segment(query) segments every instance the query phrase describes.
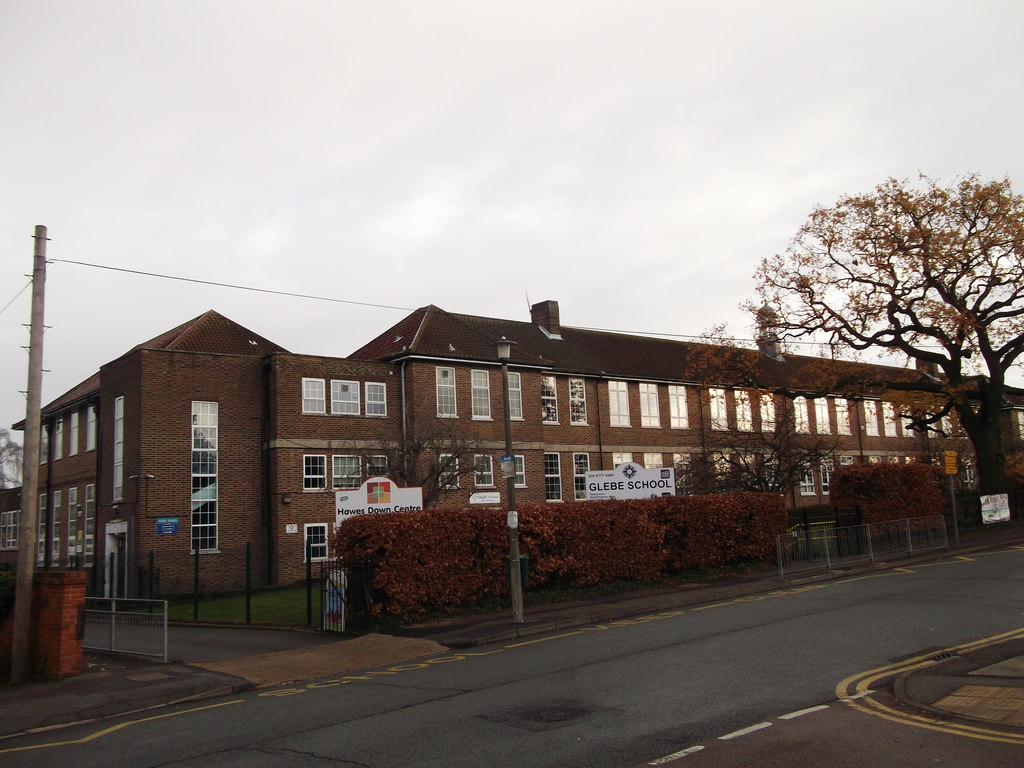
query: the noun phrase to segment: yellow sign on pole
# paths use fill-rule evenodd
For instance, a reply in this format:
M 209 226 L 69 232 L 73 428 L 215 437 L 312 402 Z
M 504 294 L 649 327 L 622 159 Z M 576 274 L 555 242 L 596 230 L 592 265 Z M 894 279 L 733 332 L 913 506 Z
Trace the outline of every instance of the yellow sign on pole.
M 957 452 L 955 451 L 948 450 L 944 452 L 945 462 L 945 474 L 950 475 L 956 475 L 958 470 L 957 463 Z

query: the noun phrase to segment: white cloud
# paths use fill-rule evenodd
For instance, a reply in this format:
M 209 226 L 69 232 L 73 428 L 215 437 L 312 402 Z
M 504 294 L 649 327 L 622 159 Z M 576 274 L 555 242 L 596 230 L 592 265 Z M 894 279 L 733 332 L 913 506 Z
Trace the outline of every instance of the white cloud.
M 453 311 L 527 319 L 526 300 L 559 299 L 564 324 L 696 334 L 723 320 L 740 335 L 749 325 L 736 306 L 752 294 L 757 259 L 783 249 L 813 207 L 870 188 L 888 176 L 980 174 L 1021 178 L 1019 85 L 1024 63 L 1017 39 L 1024 5 L 996 0 L 971 3 L 866 0 L 856 4 L 741 0 L 715 5 L 658 1 L 356 3 L 186 0 L 168 4 L 130 0 L 39 0 L 7 4 L 0 36 L 0 128 L 6 147 L 0 197 L 0 307 L 23 285 L 31 265 L 33 225 L 50 227 L 50 257 L 404 307 L 434 303 Z M 53 398 L 132 346 L 212 307 L 295 351 L 344 355 L 401 317 L 398 311 L 285 298 L 56 263 L 49 270 L 45 400 Z M 28 293 L 0 316 L 0 421 L 10 424 L 22 416 Z

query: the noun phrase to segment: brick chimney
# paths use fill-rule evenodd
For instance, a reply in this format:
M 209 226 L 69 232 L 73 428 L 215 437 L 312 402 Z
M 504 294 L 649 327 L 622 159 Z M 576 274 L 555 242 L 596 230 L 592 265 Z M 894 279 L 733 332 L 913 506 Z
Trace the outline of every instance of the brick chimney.
M 538 303 L 531 306 L 531 320 L 550 338 L 561 339 L 558 302 L 553 300 L 547 300 Z

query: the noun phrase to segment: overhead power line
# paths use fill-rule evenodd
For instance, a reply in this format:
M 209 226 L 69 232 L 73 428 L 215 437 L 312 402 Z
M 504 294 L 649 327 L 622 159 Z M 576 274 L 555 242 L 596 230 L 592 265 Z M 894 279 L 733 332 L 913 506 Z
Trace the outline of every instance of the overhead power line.
M 22 288 L 0 311 L 1 316 L 27 289 L 32 283 L 31 278 Z
M 65 263 L 149 277 L 249 291 L 298 298 L 379 308 L 391 309 L 403 311 L 412 311 L 412 308 L 312 295 L 212 281 L 156 273 L 119 267 L 62 259 L 50 259 L 50 262 Z
M 305 294 L 178 276 L 66 259 L 48 259 L 49 262 L 64 263 L 148 277 L 178 281 L 288 297 L 410 312 L 413 308 Z M 640 331 L 579 326 L 573 326 L 583 330 L 643 336 L 657 336 L 690 340 L 706 343 L 715 343 L 701 336 L 663 332 Z M 787 344 L 813 346 L 820 346 L 826 342 L 787 340 Z M 737 338 L 730 338 L 731 342 L 756 343 L 754 339 Z

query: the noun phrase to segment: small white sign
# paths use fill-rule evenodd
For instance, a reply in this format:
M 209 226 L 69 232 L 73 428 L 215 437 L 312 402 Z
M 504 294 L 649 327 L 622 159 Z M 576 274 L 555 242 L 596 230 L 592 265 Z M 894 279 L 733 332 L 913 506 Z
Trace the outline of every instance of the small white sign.
M 982 521 L 986 524 L 1010 521 L 1010 516 L 1009 503 L 1007 494 L 999 494 L 995 495 L 985 495 L 981 496 L 981 509 Z
M 423 507 L 423 499 L 422 488 L 418 487 L 407 488 L 398 486 L 387 477 L 374 477 L 367 480 L 357 489 L 340 491 L 336 492 L 336 524 L 340 524 L 350 517 L 414 511 L 421 511 Z
M 294 524 L 285 524 L 285 534 L 293 534 L 298 533 L 298 525 L 293 523 Z
M 469 500 L 470 504 L 484 504 L 493 505 L 501 503 L 501 497 L 500 492 L 476 492 L 471 494 Z
M 674 468 L 661 468 L 647 469 L 635 463 L 628 462 L 606 471 L 592 471 L 586 473 L 586 499 L 591 500 L 624 499 L 638 499 L 674 495 L 676 490 Z

